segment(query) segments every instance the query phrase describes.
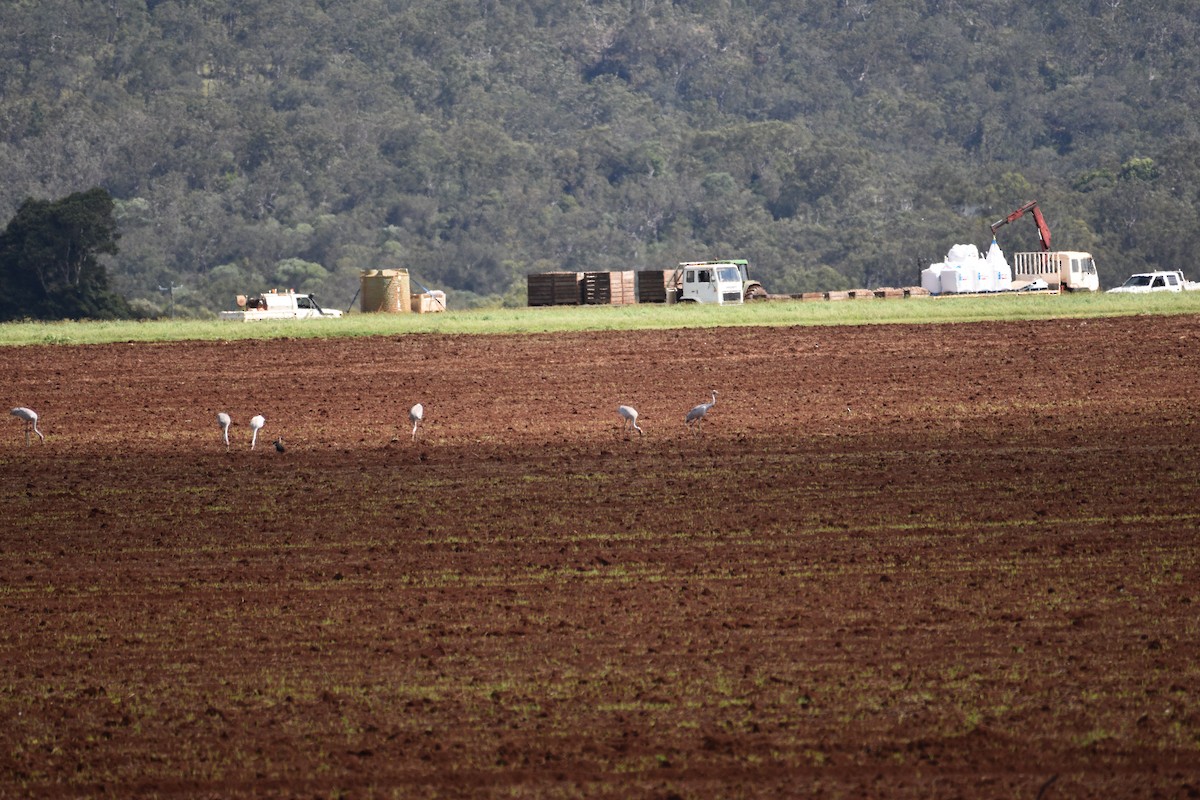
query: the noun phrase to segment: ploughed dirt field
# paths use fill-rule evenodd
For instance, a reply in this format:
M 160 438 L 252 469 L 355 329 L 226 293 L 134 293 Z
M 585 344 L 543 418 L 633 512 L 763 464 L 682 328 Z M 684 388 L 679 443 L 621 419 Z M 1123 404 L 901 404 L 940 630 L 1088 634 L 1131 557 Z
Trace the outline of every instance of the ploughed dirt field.
M 1200 318 L 1137 317 L 1106 320 L 830 328 L 734 329 L 502 337 L 412 336 L 361 340 L 0 348 L 5 402 L 38 409 L 46 440 L 26 446 L 21 422 L 9 416 L 0 432 L 0 797 L 357 797 L 1190 797 L 1200 789 Z M 684 413 L 719 390 L 701 432 L 684 428 Z M 621 434 L 618 403 L 638 407 L 645 436 Z M 406 410 L 420 400 L 428 411 L 415 444 Z M 214 418 L 220 410 L 235 418 L 227 451 Z M 247 420 L 256 413 L 268 420 L 252 452 Z

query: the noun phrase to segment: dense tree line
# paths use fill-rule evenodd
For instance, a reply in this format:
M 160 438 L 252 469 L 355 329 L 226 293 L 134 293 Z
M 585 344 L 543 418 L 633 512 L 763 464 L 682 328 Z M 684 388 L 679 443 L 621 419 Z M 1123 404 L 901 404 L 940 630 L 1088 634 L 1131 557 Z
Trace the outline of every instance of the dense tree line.
M 110 290 L 106 268 L 100 262 L 100 256 L 117 254 L 119 234 L 113 215 L 113 200 L 104 189 L 95 188 L 54 201 L 25 200 L 0 236 L 0 321 L 30 318 L 51 320 L 66 318 L 117 319 L 133 317 L 134 313 L 123 297 Z
M 404 265 L 420 282 L 450 290 L 457 302 L 521 300 L 528 271 L 667 267 L 682 259 L 749 257 L 769 290 L 778 292 L 911 284 L 955 242 L 987 243 L 988 224 L 1027 200 L 1038 198 L 1060 247 L 1094 251 L 1106 284 L 1148 265 L 1190 268 L 1200 205 L 1200 20 L 1189 2 L 953 0 L 839 0 L 795 2 L 720 0 L 338 0 L 13 0 L 0 5 L 0 220 L 12 217 L 27 198 L 56 198 L 97 185 L 112 194 L 121 252 L 106 257 L 115 287 L 146 314 L 166 308 L 161 286 L 183 285 L 174 301 L 203 314 L 228 306 L 234 294 L 276 285 L 314 291 L 329 305 L 349 304 L 360 269 Z M 1036 247 L 1034 226 L 1015 225 L 1002 231 L 1006 252 Z

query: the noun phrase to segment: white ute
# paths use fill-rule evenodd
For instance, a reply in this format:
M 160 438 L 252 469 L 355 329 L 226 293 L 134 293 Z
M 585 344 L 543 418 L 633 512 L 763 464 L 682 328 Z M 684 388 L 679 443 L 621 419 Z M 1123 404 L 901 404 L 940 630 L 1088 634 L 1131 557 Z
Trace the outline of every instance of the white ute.
M 222 311 L 219 316 L 222 320 L 243 322 L 269 320 L 316 319 L 337 318 L 343 316 L 340 310 L 321 308 L 311 294 L 305 295 L 290 291 L 284 292 L 273 290 L 250 298 L 240 294 L 236 299 L 240 310 L 234 311 Z
M 1200 290 L 1200 283 L 1186 280 L 1180 270 L 1162 270 L 1151 272 L 1133 274 L 1120 286 L 1107 290 L 1107 293 L 1130 293 L 1175 292 Z

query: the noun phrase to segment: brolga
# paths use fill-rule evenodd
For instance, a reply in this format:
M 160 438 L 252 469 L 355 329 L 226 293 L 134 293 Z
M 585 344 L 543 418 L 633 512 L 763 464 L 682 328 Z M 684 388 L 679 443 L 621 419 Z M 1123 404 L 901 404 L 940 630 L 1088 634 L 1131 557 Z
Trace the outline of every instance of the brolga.
M 218 412 L 216 416 L 218 423 L 222 430 L 223 438 L 226 448 L 228 448 L 230 444 L 229 439 L 229 429 L 232 423 L 230 415 L 224 412 Z
M 26 444 L 28 445 L 30 441 L 30 429 L 36 434 L 44 444 L 44 436 L 37 426 L 38 414 L 30 408 L 24 407 L 17 407 L 10 410 L 10 414 L 26 422 Z
M 695 422 L 695 429 L 699 431 L 703 420 L 707 413 L 717 402 L 718 391 L 712 389 L 710 402 L 701 404 L 694 407 L 688 412 L 685 418 L 685 425 L 690 427 Z
M 623 424 L 622 431 L 626 433 L 631 428 L 638 431 L 640 436 L 645 434 L 637 423 L 638 417 L 638 411 L 630 405 L 620 405 L 617 410 L 618 414 L 624 419 Z
M 412 440 L 416 441 L 418 428 L 423 421 L 424 413 L 424 409 L 422 403 L 417 403 L 410 408 L 409 415 L 409 419 L 412 424 Z
M 257 415 L 252 417 L 249 424 L 252 430 L 252 437 L 251 450 L 255 448 L 258 432 L 265 424 L 265 418 L 261 415 Z

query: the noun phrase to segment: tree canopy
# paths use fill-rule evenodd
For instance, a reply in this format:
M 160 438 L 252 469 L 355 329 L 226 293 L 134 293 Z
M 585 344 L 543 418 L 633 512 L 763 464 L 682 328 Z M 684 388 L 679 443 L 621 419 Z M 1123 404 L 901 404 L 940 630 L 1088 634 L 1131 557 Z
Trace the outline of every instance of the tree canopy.
M 109 289 L 107 272 L 99 256 L 116 254 L 119 235 L 113 215 L 113 202 L 106 190 L 94 188 L 54 201 L 26 199 L 0 237 L 0 320 L 80 318 L 104 319 L 129 318 L 133 312 L 123 298 Z
M 111 193 L 123 247 L 109 265 L 114 286 L 149 314 L 162 309 L 161 285 L 184 286 L 175 302 L 200 314 L 228 307 L 234 294 L 300 282 L 331 305 L 349 304 L 360 268 L 407 267 L 424 284 L 449 290 L 460 301 L 523 297 L 524 274 L 544 270 L 663 268 L 681 260 L 744 256 L 771 292 L 910 284 L 956 242 L 987 243 L 988 223 L 1037 198 L 1061 247 L 1092 250 L 1107 284 L 1147 266 L 1185 267 L 1200 238 L 1194 223 L 1200 206 L 1200 19 L 1186 0 L 1147 3 L 885 0 L 779 2 L 578 0 L 253 0 L 232 5 L 208 0 L 17 1 L 0 4 L 0 167 L 0 220 L 30 196 L 60 196 L 96 185 Z M 1037 247 L 1034 226 L 1013 225 L 1001 234 L 1007 252 Z

